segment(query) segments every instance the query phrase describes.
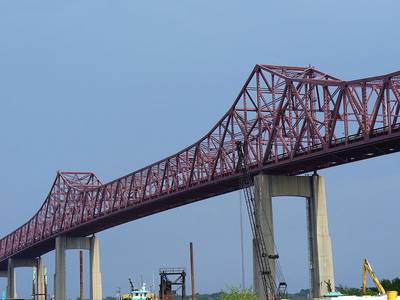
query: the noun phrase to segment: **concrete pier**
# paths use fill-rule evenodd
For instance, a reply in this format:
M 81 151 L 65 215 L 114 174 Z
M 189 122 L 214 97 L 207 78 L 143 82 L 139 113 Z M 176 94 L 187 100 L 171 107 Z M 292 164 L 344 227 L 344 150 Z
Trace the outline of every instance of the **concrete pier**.
M 311 260 L 310 269 L 312 297 L 317 297 L 328 292 L 328 284 L 334 292 L 335 288 L 332 248 L 331 239 L 329 234 L 328 221 L 326 202 L 325 182 L 323 177 L 319 176 L 312 176 L 312 196 L 307 198 L 308 204 L 307 203 L 308 225 L 309 247 Z
M 73 249 L 88 250 L 90 257 L 90 300 L 102 300 L 102 287 L 100 267 L 100 262 L 99 239 L 96 237 L 71 237 L 61 236 L 56 238 L 56 271 L 54 277 L 54 282 L 55 300 L 66 300 L 66 262 L 65 251 L 68 249 Z
M 335 287 L 331 240 L 329 235 L 324 178 L 316 175 L 312 176 L 285 176 L 259 175 L 255 177 L 255 198 L 256 220 L 261 227 L 263 232 L 268 254 L 276 254 L 274 249 L 272 197 L 279 196 L 292 196 L 305 197 L 307 202 L 307 220 L 310 267 L 311 297 L 316 298 L 328 292 L 328 282 L 334 291 Z M 265 299 L 261 276 L 257 261 L 257 252 L 254 248 L 254 240 L 253 242 L 253 284 L 254 290 L 259 299 Z M 269 262 L 271 269 L 271 273 L 275 278 L 275 262 L 272 258 Z
M 7 293 L 6 291 L 7 298 L 17 298 L 16 283 L 16 276 L 15 272 L 14 259 L 10 258 L 8 261 L 8 265 L 7 284 Z
M 102 286 L 100 266 L 100 256 L 99 243 L 99 239 L 94 237 L 95 238 L 91 238 L 90 245 L 90 294 L 91 300 L 101 300 L 103 299 L 102 294 Z
M 26 258 L 11 258 L 8 260 L 7 283 L 7 298 L 17 298 L 16 277 L 15 269 L 22 267 L 30 267 L 36 269 L 36 282 L 35 289 L 37 294 L 41 294 L 35 299 L 41 300 L 45 300 L 45 294 L 44 296 L 45 291 L 44 272 L 44 265 L 42 260 L 39 256 L 39 258 L 34 258 L 30 259 Z
M 46 295 L 45 278 L 45 267 L 42 259 L 40 257 L 38 260 L 37 258 L 36 271 L 36 280 L 35 287 L 37 296 L 36 299 L 41 300 L 45 300 L 47 299 Z

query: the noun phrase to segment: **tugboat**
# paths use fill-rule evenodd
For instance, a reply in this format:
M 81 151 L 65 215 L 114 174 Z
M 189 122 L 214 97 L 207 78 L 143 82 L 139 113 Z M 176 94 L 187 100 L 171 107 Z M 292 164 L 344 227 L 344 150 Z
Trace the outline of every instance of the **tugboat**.
M 131 288 L 131 289 L 130 293 L 122 294 L 120 298 L 120 300 L 157 300 L 158 297 L 152 292 L 146 289 L 146 285 L 147 284 L 143 283 L 141 288 L 140 289 L 136 288 L 134 288 L 134 286 L 130 278 L 129 277 L 129 281 Z

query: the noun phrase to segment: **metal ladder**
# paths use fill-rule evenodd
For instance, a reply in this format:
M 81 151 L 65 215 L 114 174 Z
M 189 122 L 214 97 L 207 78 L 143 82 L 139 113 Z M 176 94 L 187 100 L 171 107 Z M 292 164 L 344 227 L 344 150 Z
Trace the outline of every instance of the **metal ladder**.
M 246 160 L 245 158 L 243 145 L 240 141 L 236 143 L 238 155 L 238 171 L 244 172 L 241 181 L 241 186 L 244 192 L 246 205 L 257 254 L 257 260 L 259 267 L 266 298 L 268 300 L 279 299 L 286 298 L 286 291 L 287 285 L 285 281 L 280 281 L 278 287 L 274 276 L 271 272 L 271 267 L 269 263 L 270 259 L 275 260 L 279 259 L 279 255 L 268 253 L 261 226 L 256 215 L 255 195 L 253 179 L 248 169 Z

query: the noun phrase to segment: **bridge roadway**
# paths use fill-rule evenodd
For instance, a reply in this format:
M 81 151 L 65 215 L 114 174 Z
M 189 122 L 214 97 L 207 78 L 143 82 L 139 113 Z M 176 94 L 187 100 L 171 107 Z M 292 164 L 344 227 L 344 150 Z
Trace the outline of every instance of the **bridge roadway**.
M 23 225 L 0 240 L 0 270 L 7 270 L 7 258 L 28 258 L 37 257 L 54 249 L 56 237 L 61 235 L 83 237 L 114 226 L 179 206 L 240 189 L 240 175 L 236 169 L 237 164 L 236 141 L 244 142 L 248 162 L 254 175 L 259 173 L 283 175 L 295 175 L 400 151 L 400 72 L 346 82 L 311 67 L 299 67 L 256 65 L 240 91 L 234 103 L 220 121 L 200 140 L 174 155 L 106 184 L 102 184 L 95 174 L 88 172 L 58 172 L 50 192 L 36 214 Z

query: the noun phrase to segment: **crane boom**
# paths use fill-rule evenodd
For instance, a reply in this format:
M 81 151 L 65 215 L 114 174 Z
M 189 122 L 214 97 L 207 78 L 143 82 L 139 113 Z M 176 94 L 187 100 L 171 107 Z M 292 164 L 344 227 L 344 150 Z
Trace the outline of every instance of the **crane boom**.
M 131 278 L 128 278 L 130 285 L 131 289 L 131 293 L 134 289 L 134 286 L 132 281 Z
M 384 295 L 386 294 L 386 292 L 382 285 L 380 281 L 373 270 L 369 262 L 365 257 L 363 262 L 362 281 L 362 293 L 365 294 L 366 292 L 366 273 L 368 272 L 370 276 L 373 281 L 379 292 L 379 294 Z
M 253 185 L 253 178 L 252 178 L 248 168 L 245 156 L 245 151 L 242 142 L 237 142 L 238 163 L 237 167 L 239 171 L 244 172 L 241 181 L 242 188 L 244 192 L 246 205 L 249 217 L 252 233 L 256 248 L 258 265 L 265 294 L 265 299 L 270 300 L 283 299 L 287 297 L 286 292 L 287 286 L 282 273 L 280 276 L 279 285 L 276 281 L 275 274 L 271 274 L 271 269 L 270 260 L 277 260 L 280 255 L 268 253 L 265 240 L 264 239 L 264 234 L 257 218 L 256 215 L 255 201 Z

